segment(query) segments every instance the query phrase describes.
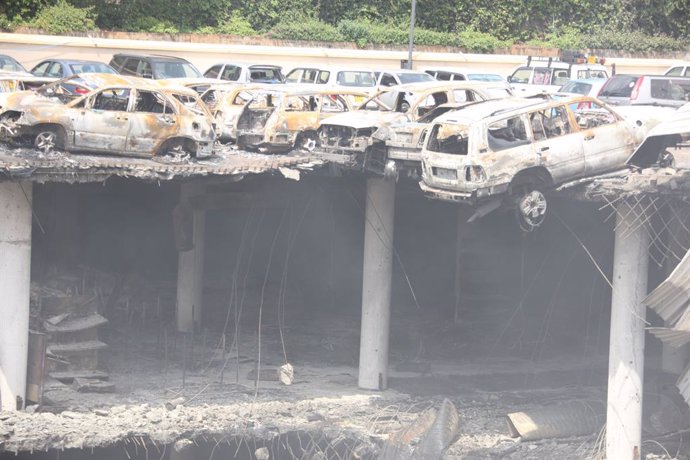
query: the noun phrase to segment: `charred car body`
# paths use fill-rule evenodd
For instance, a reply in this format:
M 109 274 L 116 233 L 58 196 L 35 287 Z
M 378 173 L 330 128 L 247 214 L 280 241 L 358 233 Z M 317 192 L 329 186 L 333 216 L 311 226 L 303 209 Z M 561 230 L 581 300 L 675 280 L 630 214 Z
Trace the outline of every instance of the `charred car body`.
M 22 92 L 12 93 L 7 96 L 0 119 L 3 137 L 14 140 L 28 138 L 37 149 L 48 152 L 56 148 L 71 151 L 82 151 L 112 153 L 141 156 L 170 154 L 183 156 L 204 157 L 211 155 L 215 136 L 211 115 L 193 91 L 182 87 L 163 86 L 158 83 L 137 78 L 103 74 L 92 74 L 101 77 L 101 86 L 89 94 L 65 103 L 58 98 L 35 92 Z
M 596 99 L 588 96 L 561 100 L 508 99 L 487 102 L 439 117 L 431 129 L 422 152 L 422 190 L 430 197 L 445 200 L 465 202 L 478 207 L 475 216 L 481 216 L 505 204 L 516 205 L 523 230 L 530 230 L 540 225 L 545 216 L 547 206 L 544 191 L 558 184 L 624 167 L 626 161 L 644 135 L 644 129 L 628 121 Z M 571 111 L 573 106 L 587 109 Z
M 331 162 L 354 168 L 365 168 L 373 172 L 381 174 L 395 173 L 387 157 L 385 143 L 391 131 L 390 126 L 395 123 L 403 123 L 416 121 L 440 105 L 450 103 L 466 103 L 494 98 L 487 89 L 492 87 L 490 83 L 458 81 L 450 82 L 417 83 L 396 86 L 380 92 L 368 99 L 355 111 L 330 118 L 322 122 L 319 128 L 319 147 L 315 150 L 315 154 Z M 385 101 L 392 101 L 389 105 Z
M 269 90 L 257 92 L 245 106 L 237 120 L 237 144 L 242 149 L 248 148 L 271 152 L 282 152 L 297 148 L 313 150 L 316 144 L 318 126 L 321 121 L 340 114 L 353 111 L 352 100 L 356 97 L 366 97 L 363 93 L 330 89 L 285 89 L 281 90 Z
M 246 104 L 253 96 L 256 92 L 267 88 L 267 85 L 259 84 L 244 84 L 231 85 L 224 84 L 220 85 L 214 85 L 201 95 L 201 99 L 206 105 L 215 119 L 218 134 L 221 142 L 232 142 L 236 140 L 236 130 L 237 118 Z

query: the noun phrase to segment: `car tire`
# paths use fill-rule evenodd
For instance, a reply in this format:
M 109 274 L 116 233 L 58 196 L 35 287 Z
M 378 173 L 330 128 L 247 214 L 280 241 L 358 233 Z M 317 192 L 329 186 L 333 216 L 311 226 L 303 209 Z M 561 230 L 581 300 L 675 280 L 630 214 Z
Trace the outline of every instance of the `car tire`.
M 45 154 L 49 154 L 62 147 L 60 133 L 57 128 L 51 127 L 44 127 L 39 129 L 34 138 L 33 144 L 36 149 L 39 150 Z
M 302 132 L 297 136 L 294 147 L 296 150 L 300 150 L 310 152 L 314 151 L 317 146 L 317 137 L 316 133 L 312 132 Z
M 178 159 L 195 158 L 196 146 L 192 141 L 190 141 L 179 139 L 175 139 L 168 142 L 166 146 L 162 150 L 162 155 L 168 157 L 173 157 Z
M 543 224 L 545 219 L 548 206 L 546 197 L 542 190 L 532 187 L 526 187 L 520 193 L 516 195 L 516 210 L 518 222 L 522 231 L 527 232 L 531 232 Z

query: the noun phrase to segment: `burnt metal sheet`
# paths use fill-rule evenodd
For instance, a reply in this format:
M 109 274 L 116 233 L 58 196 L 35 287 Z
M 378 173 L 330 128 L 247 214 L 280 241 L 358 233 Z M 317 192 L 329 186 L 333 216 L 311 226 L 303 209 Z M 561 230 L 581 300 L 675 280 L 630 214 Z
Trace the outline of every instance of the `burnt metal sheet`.
M 653 335 L 669 345 L 674 347 L 679 348 L 688 343 L 690 343 L 690 332 L 682 330 L 678 330 L 673 328 L 657 327 L 646 329 Z
M 686 403 L 690 405 L 690 366 L 688 366 L 681 375 L 676 384 L 678 388 Z
M 586 435 L 597 432 L 605 425 L 606 405 L 601 401 L 575 401 L 570 403 L 550 406 L 527 411 L 511 413 L 506 416 L 510 432 L 513 437 L 520 437 L 524 440 L 532 440 Z
M 657 312 L 662 319 L 668 324 L 675 327 L 677 323 L 685 315 L 690 299 L 690 252 L 688 252 L 665 281 L 664 281 L 645 298 L 642 303 Z M 683 320 L 681 326 L 685 325 L 687 321 Z

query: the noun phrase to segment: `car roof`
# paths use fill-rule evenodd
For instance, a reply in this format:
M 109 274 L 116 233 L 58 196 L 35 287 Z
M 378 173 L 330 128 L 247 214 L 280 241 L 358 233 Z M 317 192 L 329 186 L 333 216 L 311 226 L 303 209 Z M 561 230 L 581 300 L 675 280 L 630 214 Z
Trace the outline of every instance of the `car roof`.
M 481 69 L 471 69 L 467 68 L 455 67 L 433 66 L 435 67 L 425 67 L 424 71 L 442 71 L 458 73 L 467 74 L 482 74 L 501 75 L 500 73 L 492 71 L 488 71 Z
M 56 59 L 46 59 L 37 64 L 38 65 L 45 62 L 57 62 L 70 65 L 71 64 L 95 64 L 108 65 L 105 63 L 100 61 L 92 60 L 70 59 L 64 59 L 58 58 Z
M 292 68 L 290 71 L 291 72 L 298 69 L 303 69 L 323 71 L 336 72 L 348 71 L 357 72 L 364 72 L 375 73 L 376 71 L 370 68 L 365 68 L 354 66 L 334 66 L 330 65 L 326 66 L 318 66 L 300 66 Z
M 221 65 L 223 66 L 230 65 L 241 67 L 245 67 L 252 68 L 254 67 L 259 68 L 273 68 L 282 70 L 282 66 L 272 64 L 252 63 L 241 62 L 231 61 L 223 61 L 221 62 L 217 62 L 210 66 L 209 65 L 209 69 L 216 66 Z
M 568 81 L 568 82 L 564 84 L 577 83 L 599 84 L 600 84 L 606 81 L 606 79 L 598 78 L 588 78 L 586 79 L 572 79 Z
M 198 94 L 194 91 L 182 86 L 161 84 L 156 80 L 146 79 L 138 77 L 106 73 L 83 73 L 73 75 L 58 81 L 60 82 L 80 78 L 86 82 L 93 85 L 97 90 L 111 88 L 123 87 L 123 86 L 149 90 L 164 91 L 164 92 L 173 91 L 188 94 Z
M 490 88 L 497 87 L 497 82 L 471 81 L 467 80 L 458 80 L 456 81 L 435 81 L 419 82 L 404 84 L 388 87 L 380 92 L 397 91 L 402 91 L 419 92 L 427 90 L 460 89 L 485 88 Z
M 570 98 L 555 100 L 540 98 L 516 98 L 510 98 L 490 100 L 477 103 L 465 108 L 458 112 L 449 112 L 436 119 L 436 122 L 466 124 L 470 124 L 480 120 L 490 120 L 504 118 L 513 114 L 521 114 L 528 110 L 537 110 L 541 108 L 547 108 L 554 105 L 565 105 Z M 578 100 L 595 100 L 591 97 L 581 96 L 583 97 L 571 98 Z
M 340 89 L 340 87 L 320 88 L 298 87 L 292 87 L 284 86 L 286 87 L 277 88 L 269 87 L 259 92 L 266 93 L 283 93 L 290 96 L 300 96 L 323 95 L 329 95 L 334 94 L 350 96 L 356 96 L 369 97 L 369 95 L 363 92 L 349 89 Z
M 142 58 L 160 61 L 165 61 L 172 62 L 177 61 L 190 62 L 183 58 L 178 57 L 174 56 L 163 55 L 153 54 L 146 54 L 124 53 L 118 53 L 112 56 L 114 57 L 117 56 L 129 57 Z

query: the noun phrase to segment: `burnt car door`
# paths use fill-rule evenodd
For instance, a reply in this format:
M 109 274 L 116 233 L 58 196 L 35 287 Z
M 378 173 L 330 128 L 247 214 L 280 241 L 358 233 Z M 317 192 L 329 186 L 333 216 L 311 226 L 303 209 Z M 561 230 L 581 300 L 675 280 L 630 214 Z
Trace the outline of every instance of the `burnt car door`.
M 628 123 L 604 106 L 595 102 L 591 102 L 588 108 L 577 109 L 574 115 L 583 134 L 586 175 L 594 175 L 623 166 L 635 147 L 635 137 Z
M 566 106 L 560 105 L 530 112 L 528 116 L 533 138 L 533 144 L 538 165 L 545 166 L 556 184 L 572 178 L 581 177 L 585 172 L 585 168 L 582 133 L 573 125 Z
M 124 152 L 128 128 L 128 121 L 129 115 L 127 111 L 130 102 L 131 88 L 109 88 L 97 92 L 87 99 L 81 101 L 71 108 L 71 117 L 74 131 L 73 136 L 73 143 L 75 148 L 83 150 L 110 151 Z
M 156 91 L 137 89 L 134 100 L 135 101 L 129 114 L 129 128 L 127 138 L 126 149 L 128 153 L 137 154 L 155 154 L 162 142 L 176 134 L 180 128 L 177 114 L 172 102 L 163 94 Z

